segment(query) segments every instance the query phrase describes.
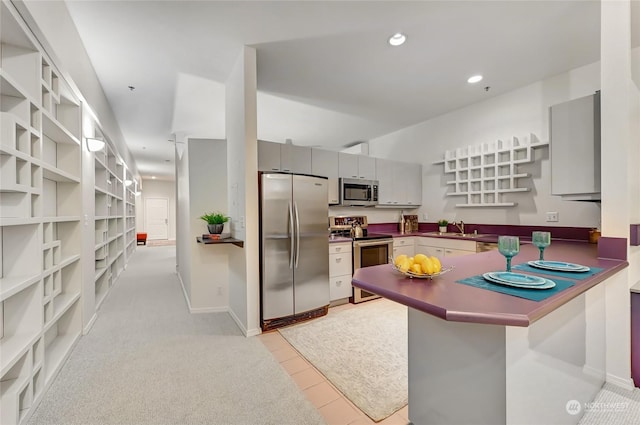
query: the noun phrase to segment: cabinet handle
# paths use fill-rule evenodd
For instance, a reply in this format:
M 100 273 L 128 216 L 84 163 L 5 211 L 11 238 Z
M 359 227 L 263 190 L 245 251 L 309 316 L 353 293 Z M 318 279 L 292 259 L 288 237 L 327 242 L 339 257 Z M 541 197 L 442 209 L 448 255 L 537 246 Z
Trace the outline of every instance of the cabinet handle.
M 271 170 L 275 171 L 279 171 L 279 169 L 277 168 L 272 168 Z
M 341 262 L 342 258 L 337 258 L 336 261 L 337 263 Z
M 452 253 L 452 251 L 450 250 L 445 250 L 446 253 Z
M 341 251 L 341 247 L 336 247 L 335 250 L 337 251 Z
M 356 175 L 352 176 L 352 178 L 358 178 L 358 176 L 354 176 Z
M 343 283 L 342 282 L 341 280 L 337 280 L 336 283 L 337 286 L 339 286 Z

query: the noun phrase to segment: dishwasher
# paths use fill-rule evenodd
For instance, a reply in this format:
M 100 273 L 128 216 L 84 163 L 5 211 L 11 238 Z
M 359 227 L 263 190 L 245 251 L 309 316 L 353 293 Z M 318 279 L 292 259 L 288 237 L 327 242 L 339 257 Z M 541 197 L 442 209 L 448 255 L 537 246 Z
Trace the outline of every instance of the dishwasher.
M 476 253 L 484 252 L 498 249 L 498 245 L 497 243 L 483 242 L 476 242 Z

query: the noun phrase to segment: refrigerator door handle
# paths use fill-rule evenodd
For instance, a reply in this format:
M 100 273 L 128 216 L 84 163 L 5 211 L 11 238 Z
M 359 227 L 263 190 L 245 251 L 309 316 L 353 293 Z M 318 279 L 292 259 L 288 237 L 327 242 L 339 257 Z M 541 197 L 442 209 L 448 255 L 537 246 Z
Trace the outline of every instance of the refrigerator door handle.
M 289 223 L 290 245 L 290 257 L 289 268 L 291 269 L 293 268 L 294 256 L 294 234 L 293 211 L 291 202 L 288 203 L 289 217 Z
M 296 249 L 295 264 L 295 268 L 298 268 L 299 255 L 300 247 L 300 226 L 299 215 L 298 211 L 297 202 L 294 202 L 295 213 L 296 231 L 295 229 L 296 239 Z

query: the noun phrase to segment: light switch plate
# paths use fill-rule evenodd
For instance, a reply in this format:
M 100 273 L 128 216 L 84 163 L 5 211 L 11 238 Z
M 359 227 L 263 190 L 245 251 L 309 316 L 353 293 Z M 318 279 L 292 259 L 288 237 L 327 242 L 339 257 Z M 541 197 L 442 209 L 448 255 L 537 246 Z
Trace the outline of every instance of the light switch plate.
M 549 222 L 558 222 L 559 220 L 558 212 L 547 212 L 546 215 L 546 221 Z
M 427 220 L 428 218 L 428 213 L 423 213 L 423 220 Z

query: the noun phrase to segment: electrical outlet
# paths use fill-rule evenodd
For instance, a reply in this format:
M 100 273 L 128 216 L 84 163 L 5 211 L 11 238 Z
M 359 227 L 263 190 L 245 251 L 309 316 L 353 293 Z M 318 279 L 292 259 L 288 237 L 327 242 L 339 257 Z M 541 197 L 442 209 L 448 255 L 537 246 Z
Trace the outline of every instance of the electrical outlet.
M 559 220 L 558 212 L 547 212 L 546 215 L 546 221 L 549 222 L 558 222 Z
M 428 213 L 423 213 L 423 220 L 427 220 L 428 218 Z

